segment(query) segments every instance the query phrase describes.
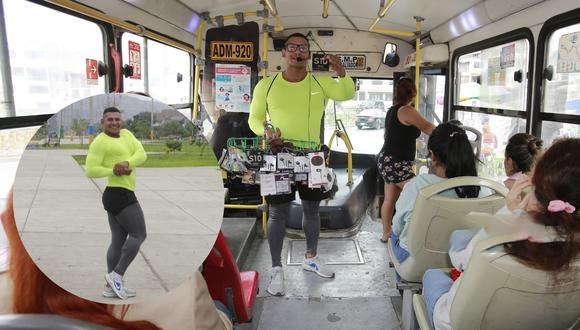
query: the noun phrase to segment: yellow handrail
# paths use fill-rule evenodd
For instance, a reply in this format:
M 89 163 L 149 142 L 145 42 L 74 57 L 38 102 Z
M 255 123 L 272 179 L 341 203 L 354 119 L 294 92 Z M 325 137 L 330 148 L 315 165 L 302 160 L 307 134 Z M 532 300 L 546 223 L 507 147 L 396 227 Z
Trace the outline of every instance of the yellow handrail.
M 230 204 L 224 204 L 224 208 L 229 209 L 257 209 L 263 205 L 248 205 Z
M 262 64 L 267 63 L 268 55 L 268 32 L 264 30 L 263 29 L 262 36 Z M 261 69 L 262 79 L 263 79 L 267 77 L 267 69 L 265 65 L 263 65 Z M 264 25 L 267 25 L 269 21 L 267 16 L 263 18 Z
M 352 167 L 352 145 L 349 139 L 345 133 L 340 130 L 336 129 L 330 139 L 328 145 L 329 149 L 329 153 L 327 159 L 327 163 L 329 163 L 330 157 L 330 149 L 334 140 L 335 136 L 337 136 L 342 139 L 345 144 L 347 148 L 348 154 L 348 160 L 347 164 L 348 178 L 347 185 L 349 186 L 353 184 Z
M 404 31 L 392 29 L 386 29 L 374 28 L 369 31 L 377 33 L 395 35 L 406 36 L 410 37 L 415 35 L 415 33 L 413 32 Z
M 267 237 L 267 206 L 266 202 L 265 197 L 262 197 L 262 204 L 258 205 L 250 205 L 228 204 L 224 204 L 224 208 L 227 209 L 240 209 L 255 210 L 259 211 L 260 208 L 262 208 L 262 229 L 264 234 L 264 238 Z
M 262 39 L 262 64 L 267 63 L 268 53 L 268 32 L 263 30 L 262 34 L 263 38 Z M 267 212 L 265 207 L 262 211 L 262 227 L 264 238 L 268 237 L 267 236 Z M 268 71 L 267 67 L 263 64 L 261 71 L 262 75 L 262 79 L 265 79 L 267 77 Z M 268 17 L 263 17 L 264 25 L 267 25 L 269 21 Z M 262 204 L 267 205 L 265 197 L 263 195 L 262 200 Z M 265 139 L 263 142 L 265 147 Z
M 195 68 L 194 98 L 193 113 L 193 121 L 196 121 L 198 112 L 199 100 L 198 93 L 199 95 L 199 87 L 200 81 L 199 83 L 200 73 L 200 65 L 196 65 Z M 197 53 L 197 57 L 200 58 L 202 57 L 201 48 L 203 32 L 207 24 L 207 21 L 202 21 L 198 27 L 196 35 L 196 46 L 198 51 Z
M 416 29 L 417 33 L 415 45 L 416 50 L 415 57 L 415 82 L 417 94 L 415 100 L 415 108 L 418 112 L 419 106 L 419 101 L 420 91 L 419 87 L 420 71 L 420 41 L 421 21 L 424 19 L 415 15 L 416 25 Z
M 322 17 L 326 19 L 328 16 L 329 8 L 329 4 L 330 0 L 324 0 L 323 3 L 323 8 Z

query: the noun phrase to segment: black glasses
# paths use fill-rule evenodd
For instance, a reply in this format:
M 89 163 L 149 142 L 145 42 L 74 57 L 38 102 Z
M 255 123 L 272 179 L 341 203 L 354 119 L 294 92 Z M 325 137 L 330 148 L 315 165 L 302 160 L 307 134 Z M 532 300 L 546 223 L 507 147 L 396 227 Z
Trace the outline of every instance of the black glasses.
M 296 52 L 294 51 L 300 50 L 300 52 L 308 52 L 309 50 L 309 45 L 305 44 L 297 44 L 289 43 L 285 45 L 286 50 L 292 52 Z

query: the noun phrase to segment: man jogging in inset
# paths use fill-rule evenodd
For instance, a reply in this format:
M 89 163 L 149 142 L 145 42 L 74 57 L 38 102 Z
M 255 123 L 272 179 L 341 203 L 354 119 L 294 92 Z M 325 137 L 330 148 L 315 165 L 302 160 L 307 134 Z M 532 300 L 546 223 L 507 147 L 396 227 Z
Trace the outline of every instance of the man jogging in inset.
M 109 297 L 117 296 L 122 299 L 135 296 L 135 291 L 124 288 L 122 277 L 130 264 L 136 256 L 146 236 L 146 227 L 143 213 L 134 192 L 135 188 L 136 167 L 143 164 L 146 159 L 146 154 L 142 145 L 129 130 L 122 128 L 123 121 L 119 109 L 111 107 L 104 110 L 101 122 L 103 132 L 99 134 L 91 144 L 86 160 L 86 175 L 91 178 L 108 177 L 108 183 L 102 197 L 104 207 L 108 214 L 108 220 L 112 236 L 111 243 L 107 252 L 107 273 L 105 277 L 107 284 L 102 296 Z

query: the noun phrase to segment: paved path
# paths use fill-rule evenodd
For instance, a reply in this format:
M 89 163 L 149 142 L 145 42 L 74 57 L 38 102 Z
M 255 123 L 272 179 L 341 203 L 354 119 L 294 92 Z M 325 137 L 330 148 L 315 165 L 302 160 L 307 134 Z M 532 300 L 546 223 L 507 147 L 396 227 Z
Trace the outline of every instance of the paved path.
M 62 287 L 78 295 L 91 300 L 109 303 L 121 303 L 120 299 L 108 299 L 101 296 L 106 268 L 106 251 L 111 238 L 105 211 L 102 206 L 101 195 L 106 185 L 106 179 L 91 180 L 84 175 L 84 169 L 75 162 L 71 155 L 86 154 L 86 150 L 54 150 L 26 150 L 19 164 L 14 191 L 14 205 L 17 224 L 27 250 L 42 270 L 54 281 Z M 137 290 L 138 297 L 127 301 L 157 296 L 177 286 L 201 264 L 212 247 L 222 222 L 224 189 L 218 167 L 195 167 L 191 168 L 138 168 L 136 195 L 144 211 L 148 235 L 138 256 L 130 266 L 125 276 L 126 286 Z

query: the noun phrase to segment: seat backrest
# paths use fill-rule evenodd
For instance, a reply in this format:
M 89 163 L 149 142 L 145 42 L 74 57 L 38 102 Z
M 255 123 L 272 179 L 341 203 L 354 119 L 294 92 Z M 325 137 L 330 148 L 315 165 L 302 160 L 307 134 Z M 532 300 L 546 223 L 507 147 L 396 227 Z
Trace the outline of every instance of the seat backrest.
M 451 325 L 455 329 L 575 329 L 580 321 L 580 258 L 572 264 L 569 271 L 555 278 L 551 273 L 526 266 L 504 251 L 501 244 L 518 240 L 507 235 L 495 237 L 479 242 L 475 247 L 468 267 L 463 275 L 451 308 Z
M 421 282 L 424 272 L 430 268 L 452 268 L 448 255 L 449 245 L 449 239 L 453 230 L 462 229 L 477 228 L 479 224 L 464 216 L 470 212 L 495 213 L 505 205 L 505 197 L 508 191 L 504 186 L 494 181 L 478 177 L 456 177 L 429 186 L 422 189 L 417 197 L 409 225 L 407 240 L 410 255 L 400 266 L 397 270 L 403 280 L 414 282 Z M 457 198 L 441 196 L 440 193 L 447 190 L 463 186 L 476 186 L 485 187 L 496 193 L 486 197 L 476 198 Z

